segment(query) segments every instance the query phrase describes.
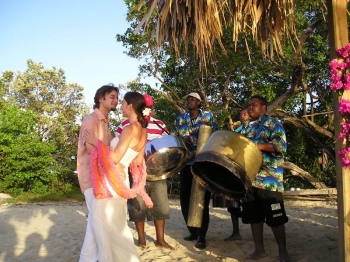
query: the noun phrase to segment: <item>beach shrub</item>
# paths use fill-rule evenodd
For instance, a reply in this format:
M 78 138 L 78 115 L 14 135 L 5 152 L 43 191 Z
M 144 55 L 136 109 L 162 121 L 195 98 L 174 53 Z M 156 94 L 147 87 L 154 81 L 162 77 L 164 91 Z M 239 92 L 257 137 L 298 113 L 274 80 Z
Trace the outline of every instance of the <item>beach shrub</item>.
M 53 185 L 57 183 L 57 169 L 52 154 L 56 149 L 50 141 L 41 141 L 36 132 L 36 116 L 31 110 L 22 110 L 17 105 L 1 104 L 0 125 L 0 192 L 9 193 L 13 195 L 17 195 L 26 192 L 41 193 L 48 192 Z

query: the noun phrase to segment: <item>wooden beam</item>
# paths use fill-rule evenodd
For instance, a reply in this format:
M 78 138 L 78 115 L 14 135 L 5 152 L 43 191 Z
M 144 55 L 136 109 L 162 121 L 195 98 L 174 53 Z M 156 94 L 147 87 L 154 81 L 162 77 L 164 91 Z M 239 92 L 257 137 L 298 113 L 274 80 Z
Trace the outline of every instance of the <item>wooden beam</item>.
M 323 196 L 315 197 L 297 196 L 284 196 L 282 197 L 286 200 L 299 201 L 335 201 L 337 200 L 336 196 Z
M 303 189 L 292 191 L 284 191 L 283 196 L 314 196 L 321 195 L 326 196 L 337 195 L 337 189 L 335 188 L 325 188 L 323 189 Z
M 337 200 L 338 210 L 338 237 L 339 261 L 350 261 L 350 181 L 350 170 L 342 168 L 340 160 L 336 157 L 336 168 L 337 188 L 338 202 Z M 330 58 L 332 59 L 337 58 L 336 50 L 348 44 L 348 29 L 346 9 L 346 4 L 347 0 L 327 0 L 329 31 L 330 53 Z M 337 138 L 340 133 L 340 125 L 344 120 L 338 111 L 339 101 L 340 97 L 333 91 L 334 115 L 335 138 Z M 347 146 L 337 139 L 335 145 L 335 151 L 338 152 L 338 150 Z M 345 90 L 342 98 L 349 99 L 350 101 L 350 92 Z

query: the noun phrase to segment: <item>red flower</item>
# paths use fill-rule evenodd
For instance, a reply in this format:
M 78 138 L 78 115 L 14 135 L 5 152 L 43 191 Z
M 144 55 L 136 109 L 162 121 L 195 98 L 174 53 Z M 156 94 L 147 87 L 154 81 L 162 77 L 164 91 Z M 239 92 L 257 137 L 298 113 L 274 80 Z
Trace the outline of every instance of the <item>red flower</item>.
M 338 59 L 334 59 L 330 62 L 331 74 L 330 78 L 331 82 L 330 86 L 331 90 L 336 91 L 341 95 L 343 90 L 350 90 L 350 72 L 348 72 L 350 69 L 350 42 L 344 48 L 340 48 L 336 51 L 339 56 L 341 56 L 343 61 L 339 61 Z M 340 113 L 344 118 L 345 122 L 341 124 L 342 130 L 339 135 L 338 138 L 342 140 L 349 140 L 350 136 L 350 121 L 349 117 L 350 109 L 350 101 L 346 99 L 341 99 L 339 103 L 339 107 L 338 109 Z M 339 150 L 337 156 L 340 158 L 343 168 L 346 168 L 350 166 L 350 147 L 349 147 Z
M 338 151 L 338 156 L 340 159 L 342 163 L 342 167 L 346 168 L 350 166 L 350 148 L 346 148 Z

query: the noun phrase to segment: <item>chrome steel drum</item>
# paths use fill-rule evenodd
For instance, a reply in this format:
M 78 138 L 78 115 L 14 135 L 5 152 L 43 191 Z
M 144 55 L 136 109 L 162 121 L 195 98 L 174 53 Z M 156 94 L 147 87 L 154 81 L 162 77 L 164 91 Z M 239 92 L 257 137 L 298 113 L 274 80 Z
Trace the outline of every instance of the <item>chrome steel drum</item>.
M 197 155 L 191 168 L 193 175 L 200 184 L 213 193 L 228 199 L 236 199 L 244 197 L 247 190 L 251 185 L 252 181 L 259 170 L 262 163 L 262 156 L 261 152 L 253 142 L 244 136 L 232 131 L 226 130 L 219 130 L 212 133 L 205 145 Z
M 154 181 L 164 179 L 171 176 L 175 174 L 185 167 L 188 162 L 189 158 L 189 153 L 187 148 L 182 137 L 170 135 L 167 135 L 162 137 L 153 139 L 146 144 L 145 157 L 146 164 L 147 168 L 147 175 L 146 179 L 150 181 Z

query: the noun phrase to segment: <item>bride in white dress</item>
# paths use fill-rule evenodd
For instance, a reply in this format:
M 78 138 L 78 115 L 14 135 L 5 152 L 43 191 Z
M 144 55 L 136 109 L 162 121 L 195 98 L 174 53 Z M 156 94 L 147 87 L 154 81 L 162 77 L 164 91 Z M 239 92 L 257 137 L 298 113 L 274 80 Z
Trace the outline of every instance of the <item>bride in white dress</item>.
M 127 92 L 124 97 L 121 108 L 124 116 L 128 118 L 131 124 L 124 128 L 120 136 L 113 139 L 110 144 L 110 151 L 107 152 L 108 158 L 112 160 L 116 166 L 113 166 L 113 173 L 107 174 L 108 170 L 97 178 L 101 180 L 99 185 L 95 178 L 91 178 L 97 183 L 94 187 L 94 193 L 95 197 L 92 204 L 95 212 L 91 214 L 94 235 L 98 246 L 98 261 L 103 262 L 108 261 L 115 262 L 119 261 L 123 262 L 134 261 L 139 261 L 138 253 L 136 249 L 131 231 L 127 224 L 127 199 L 124 197 L 134 197 L 136 192 L 129 190 L 128 167 L 132 164 L 135 166 L 140 166 L 144 164 L 144 155 L 145 145 L 147 141 L 147 121 L 142 114 L 145 107 L 145 102 L 143 96 L 137 92 Z M 93 131 L 89 130 L 84 133 L 86 141 L 98 148 L 101 142 L 96 140 Z M 95 154 L 100 154 L 97 148 Z M 98 194 L 98 190 L 103 193 Z M 102 158 L 97 155 L 96 158 Z

